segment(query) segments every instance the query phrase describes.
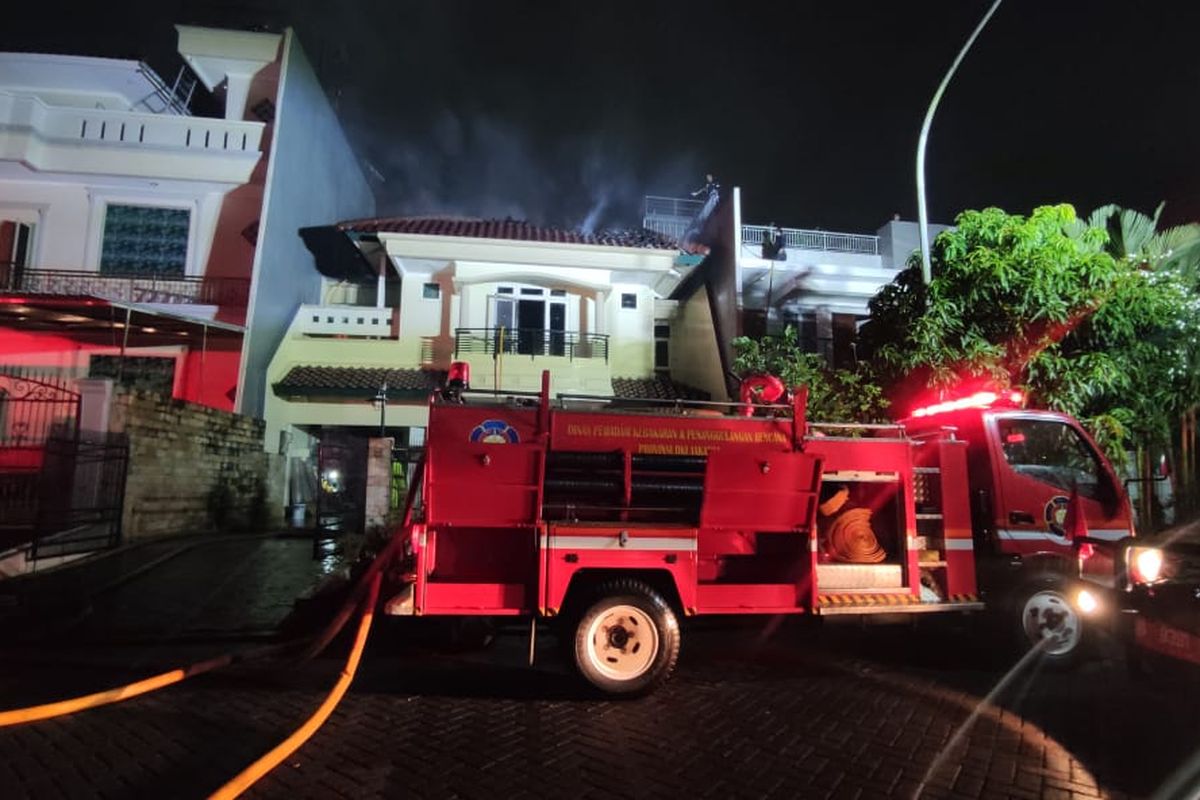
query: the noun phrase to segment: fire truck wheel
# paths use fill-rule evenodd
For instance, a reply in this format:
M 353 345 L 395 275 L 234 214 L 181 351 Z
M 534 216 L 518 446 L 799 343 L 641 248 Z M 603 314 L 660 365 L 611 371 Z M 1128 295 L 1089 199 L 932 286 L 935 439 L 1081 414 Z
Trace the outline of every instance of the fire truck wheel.
M 581 615 L 575 630 L 574 658 L 577 667 L 584 678 L 603 692 L 614 695 L 631 696 L 647 693 L 666 680 L 674 668 L 680 648 L 680 634 L 677 618 L 667 602 L 649 586 L 640 581 L 627 579 L 603 584 L 596 593 L 598 599 Z
M 1075 664 L 1083 649 L 1085 629 L 1082 617 L 1069 601 L 1064 586 L 1058 581 L 1048 580 L 1029 584 L 1016 595 L 1015 609 L 1018 615 L 1018 636 L 1024 651 L 1039 645 L 1047 662 L 1053 666 L 1066 668 Z

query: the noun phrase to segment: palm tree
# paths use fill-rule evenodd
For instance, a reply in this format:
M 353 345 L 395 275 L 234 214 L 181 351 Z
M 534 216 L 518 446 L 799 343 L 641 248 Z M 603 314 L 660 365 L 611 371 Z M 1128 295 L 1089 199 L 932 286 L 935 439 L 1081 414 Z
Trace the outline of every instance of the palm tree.
M 1126 259 L 1150 270 L 1174 270 L 1195 287 L 1200 287 L 1200 224 L 1191 223 L 1159 231 L 1158 227 L 1160 216 L 1165 204 L 1160 202 L 1152 217 L 1136 210 L 1122 208 L 1114 204 L 1105 205 L 1093 211 L 1086 221 L 1086 227 L 1105 229 L 1110 237 L 1105 249 L 1115 258 Z

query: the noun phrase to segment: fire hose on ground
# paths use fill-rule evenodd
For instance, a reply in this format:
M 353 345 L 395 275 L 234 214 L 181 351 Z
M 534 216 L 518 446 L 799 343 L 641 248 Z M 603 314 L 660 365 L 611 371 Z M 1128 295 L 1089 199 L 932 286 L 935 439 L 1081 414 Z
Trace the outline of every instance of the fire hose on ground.
M 0 712 L 0 728 L 62 716 L 127 700 L 235 663 L 279 654 L 308 641 L 309 645 L 301 654 L 299 660 L 306 661 L 316 656 L 335 638 L 348 621 L 355 608 L 361 606 L 362 612 L 354 644 L 336 683 L 315 713 L 282 742 L 215 792 L 212 798 L 235 798 L 307 741 L 328 718 L 344 696 L 353 680 L 370 631 L 384 570 L 395 556 L 403 537 L 394 535 L 368 567 L 348 595 L 342 606 L 320 634 L 312 638 L 276 644 L 241 653 L 229 653 L 128 684 L 86 695 L 45 704 Z M 411 523 L 413 502 L 420 483 L 419 478 L 411 485 L 402 531 Z M 423 462 L 418 465 L 417 475 L 422 475 Z

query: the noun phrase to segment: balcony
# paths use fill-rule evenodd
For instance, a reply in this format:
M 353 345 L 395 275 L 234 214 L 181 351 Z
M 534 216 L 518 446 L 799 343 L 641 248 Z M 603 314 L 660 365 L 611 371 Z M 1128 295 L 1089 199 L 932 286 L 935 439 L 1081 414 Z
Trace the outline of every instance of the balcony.
M 455 359 L 463 359 L 472 355 L 496 355 L 528 356 L 531 360 L 538 357 L 561 357 L 573 361 L 580 359 L 601 359 L 607 364 L 609 356 L 609 336 L 599 334 L 583 334 L 572 331 L 556 331 L 537 328 L 523 329 L 481 328 L 458 328 L 455 332 Z
M 175 277 L 103 275 L 96 272 L 18 268 L 6 263 L 0 263 L 0 293 L 63 296 L 91 296 L 119 302 L 150 304 L 188 304 L 243 308 L 247 306 L 250 280 L 238 278 Z
M 293 332 L 306 336 L 349 338 L 395 339 L 395 309 L 386 307 L 334 305 L 301 305 L 296 315 Z
M 246 182 L 259 158 L 264 123 L 188 116 L 48 105 L 37 97 L 0 92 L 0 158 L 24 162 L 39 172 L 116 173 L 139 177 L 191 179 L 239 184 Z

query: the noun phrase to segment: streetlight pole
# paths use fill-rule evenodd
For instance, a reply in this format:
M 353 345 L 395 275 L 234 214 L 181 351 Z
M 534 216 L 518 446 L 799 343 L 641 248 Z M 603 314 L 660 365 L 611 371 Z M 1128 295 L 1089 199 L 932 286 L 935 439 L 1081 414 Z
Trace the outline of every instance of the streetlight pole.
M 995 0 L 966 42 L 951 65 L 936 91 L 928 108 L 920 133 L 917 150 L 916 171 L 920 243 L 922 262 L 922 274 L 924 283 L 928 285 L 932 279 L 924 171 L 925 153 L 928 135 L 934 113 L 947 86 L 965 56 L 1003 0 Z

